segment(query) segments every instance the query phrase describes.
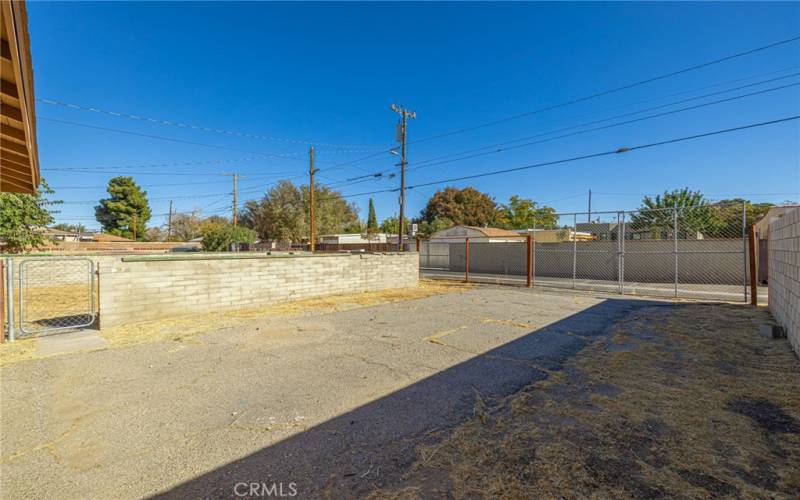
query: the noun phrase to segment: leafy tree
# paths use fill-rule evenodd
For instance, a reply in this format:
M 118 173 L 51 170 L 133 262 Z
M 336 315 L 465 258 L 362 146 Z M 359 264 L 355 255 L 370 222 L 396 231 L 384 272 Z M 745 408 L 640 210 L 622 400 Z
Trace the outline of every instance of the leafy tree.
M 553 229 L 557 227 L 558 219 L 554 208 L 545 206 L 540 207 L 532 200 L 513 195 L 510 199 L 508 204 L 502 204 L 498 210 L 497 219 L 500 226 L 506 229 L 525 229 L 534 228 Z
M 398 234 L 399 226 L 399 221 L 398 217 L 392 216 L 385 219 L 381 222 L 380 229 L 381 232 L 389 234 Z
M 437 219 L 448 219 L 457 225 L 484 226 L 489 226 L 496 223 L 497 205 L 491 197 L 471 187 L 460 189 L 453 187 L 448 187 L 443 190 L 436 192 L 430 199 L 420 215 L 420 219 L 428 222 L 432 222 Z
M 61 203 L 61 201 L 50 201 L 44 197 L 55 193 L 42 178 L 37 194 L 0 193 L 0 238 L 5 244 L 4 251 L 15 253 L 40 247 L 46 242 L 42 229 L 53 222 L 53 215 L 46 207 L 50 205 Z
M 428 237 L 434 233 L 441 230 L 447 229 L 454 226 L 453 222 L 451 220 L 444 218 L 437 218 L 431 222 L 423 221 L 418 221 L 418 235 L 422 237 Z
M 107 191 L 111 197 L 102 199 L 99 205 L 95 207 L 95 216 L 105 232 L 132 239 L 135 231 L 137 241 L 146 238 L 145 227 L 151 216 L 151 212 L 146 194 L 134 181 L 132 177 L 118 176 L 109 180 Z
M 52 228 L 57 230 L 74 233 L 78 234 L 87 232 L 87 228 L 81 223 L 75 224 L 59 223 L 52 226 Z
M 742 207 L 745 206 L 745 228 L 749 228 L 753 224 L 762 218 L 774 204 L 768 203 L 759 203 L 755 204 L 747 200 L 740 198 L 722 200 L 713 204 L 713 206 L 721 223 L 718 230 L 709 233 L 709 236 L 716 237 L 741 237 L 742 233 Z
M 204 226 L 202 243 L 204 251 L 211 252 L 229 251 L 233 245 L 237 245 L 243 243 L 254 243 L 257 239 L 256 231 L 251 229 L 239 226 L 234 226 L 226 221 L 224 222 L 212 222 L 208 223 Z
M 699 191 L 692 191 L 687 188 L 683 188 L 664 193 L 653 198 L 645 196 L 639 211 L 632 216 L 631 227 L 634 231 L 649 233 L 651 238 L 655 239 L 670 238 L 673 230 L 673 208 L 677 208 L 677 222 L 679 233 L 678 237 L 691 237 L 698 233 L 707 234 L 712 234 L 720 230 L 722 223 L 717 212 Z
M 307 185 L 295 186 L 290 180 L 284 180 L 271 187 L 261 200 L 251 200 L 246 202 L 240 219 L 242 225 L 254 229 L 260 238 L 288 242 L 298 242 L 309 236 L 309 190 Z M 357 207 L 343 199 L 340 193 L 322 185 L 315 185 L 315 210 L 317 235 L 341 233 L 349 229 L 356 229 L 360 232 L 360 224 Z

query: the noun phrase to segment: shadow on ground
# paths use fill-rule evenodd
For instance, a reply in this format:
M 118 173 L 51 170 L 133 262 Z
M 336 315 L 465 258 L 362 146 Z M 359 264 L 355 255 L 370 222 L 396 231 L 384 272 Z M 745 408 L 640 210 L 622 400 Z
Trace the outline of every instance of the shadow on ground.
M 159 497 L 232 497 L 236 483 L 282 483 L 286 489 L 289 483 L 296 483 L 299 497 L 316 496 L 325 493 L 362 496 L 396 480 L 417 459 L 416 448 L 421 444 L 434 442 L 454 427 L 482 412 L 484 408 L 561 368 L 563 363 L 596 339 L 608 334 L 610 325 L 636 310 L 657 305 L 672 307 L 664 303 L 636 300 L 608 300 L 450 368 L 301 433 L 162 493 Z

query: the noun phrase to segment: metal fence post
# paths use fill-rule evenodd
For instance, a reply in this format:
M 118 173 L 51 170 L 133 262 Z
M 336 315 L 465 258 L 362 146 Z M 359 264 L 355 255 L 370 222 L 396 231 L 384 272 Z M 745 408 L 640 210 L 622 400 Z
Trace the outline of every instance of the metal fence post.
M 619 293 L 624 295 L 624 237 L 625 233 L 624 226 L 625 221 L 624 216 L 624 212 L 617 212 L 617 228 L 618 250 L 618 271 Z
M 673 251 L 674 257 L 674 298 L 678 298 L 679 274 L 678 238 L 678 219 L 677 214 L 678 208 L 676 203 L 673 207 L 673 233 L 674 247 Z
M 526 239 L 526 247 L 527 251 L 526 260 L 526 285 L 529 289 L 532 285 L 532 237 L 529 232 Z
M 758 292 L 757 288 L 758 274 L 758 254 L 757 256 L 758 243 L 756 237 L 756 225 L 751 225 L 748 233 L 749 249 L 749 260 L 750 282 L 750 301 L 751 305 L 756 306 L 758 305 Z
M 743 259 L 742 257 L 743 267 L 743 282 L 744 300 L 745 304 L 748 300 L 747 281 L 747 269 L 748 265 L 747 252 L 746 218 L 746 201 L 742 201 L 742 229 L 741 233 L 742 241 L 742 251 Z
M 536 227 L 536 220 L 534 216 L 533 220 L 532 235 L 532 270 L 531 272 L 533 285 L 535 286 L 536 264 L 536 239 L 535 235 Z
M 465 237 L 465 283 L 469 283 L 469 266 L 470 262 L 469 241 L 469 237 Z
M 15 321 L 14 314 L 14 298 L 13 275 L 13 261 L 11 258 L 7 258 L 6 263 L 6 288 L 7 292 L 6 303 L 8 306 L 8 340 L 12 343 L 15 339 L 15 334 L 14 325 Z
M 575 289 L 576 287 L 577 261 L 577 237 L 576 233 L 577 221 L 577 216 L 576 212 L 573 216 L 572 238 L 573 240 L 573 263 L 572 284 L 572 288 Z

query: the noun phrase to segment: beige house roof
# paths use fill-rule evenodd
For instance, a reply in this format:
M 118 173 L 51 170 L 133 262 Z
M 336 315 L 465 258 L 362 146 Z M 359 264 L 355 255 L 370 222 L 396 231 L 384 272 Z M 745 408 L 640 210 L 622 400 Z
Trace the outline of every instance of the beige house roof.
M 40 178 L 37 142 L 33 75 L 26 8 L 25 1 L 0 1 L 0 191 L 32 194 L 36 191 Z
M 432 240 L 463 241 L 464 238 L 468 237 L 478 241 L 500 242 L 505 241 L 522 241 L 525 237 L 513 231 L 497 228 L 458 225 L 450 228 L 438 231 L 432 234 L 430 238 Z
M 487 237 L 522 237 L 521 235 L 513 231 L 499 228 L 487 227 L 463 226 L 467 228 L 478 232 L 482 234 Z

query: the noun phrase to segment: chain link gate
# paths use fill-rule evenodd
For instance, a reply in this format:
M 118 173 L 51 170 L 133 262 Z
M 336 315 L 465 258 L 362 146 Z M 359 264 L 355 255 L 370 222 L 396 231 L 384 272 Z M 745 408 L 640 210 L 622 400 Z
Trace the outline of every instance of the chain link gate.
M 46 333 L 55 331 L 88 327 L 95 323 L 96 317 L 95 288 L 95 265 L 92 260 L 84 258 L 65 258 L 61 259 L 20 259 L 17 266 L 9 265 L 6 273 L 17 273 L 16 279 L 9 277 L 8 281 L 9 329 L 15 328 L 22 335 Z

